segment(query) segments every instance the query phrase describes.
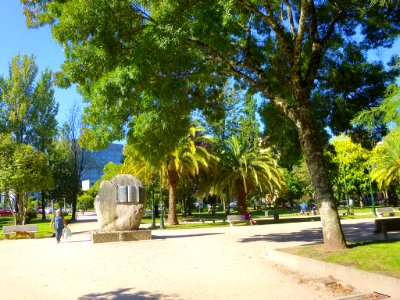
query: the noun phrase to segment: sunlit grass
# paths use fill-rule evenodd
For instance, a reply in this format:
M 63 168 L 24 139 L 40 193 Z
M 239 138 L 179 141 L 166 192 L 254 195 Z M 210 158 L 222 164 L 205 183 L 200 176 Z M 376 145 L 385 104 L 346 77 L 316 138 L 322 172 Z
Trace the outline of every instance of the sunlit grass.
M 284 249 L 280 250 L 286 252 L 293 254 L 307 257 L 332 263 L 335 263 L 385 275 L 400 278 L 400 240 L 391 240 L 389 241 L 370 241 L 353 243 L 349 243 L 349 248 L 341 250 L 336 250 L 331 252 L 323 250 L 323 245 L 306 246 Z

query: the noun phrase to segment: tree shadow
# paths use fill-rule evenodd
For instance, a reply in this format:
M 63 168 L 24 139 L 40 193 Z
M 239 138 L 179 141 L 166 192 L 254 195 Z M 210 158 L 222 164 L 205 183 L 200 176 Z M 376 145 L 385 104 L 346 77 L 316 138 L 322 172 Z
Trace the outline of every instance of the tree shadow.
M 273 233 L 262 235 L 254 235 L 250 237 L 239 240 L 242 243 L 263 241 L 278 242 L 303 242 L 309 244 L 319 244 L 323 242 L 322 228 L 313 228 L 311 229 L 305 229 L 300 231 L 296 231 L 287 233 Z M 371 241 L 380 240 L 383 238 L 373 233 L 375 228 L 374 223 L 368 222 L 361 222 L 363 223 L 351 224 L 342 224 L 342 228 L 347 241 L 350 242 Z
M 178 300 L 183 298 L 179 297 L 179 295 L 173 294 L 167 295 L 159 293 L 155 293 L 144 291 L 137 291 L 133 288 L 121 288 L 113 291 L 106 292 L 100 293 L 90 293 L 82 296 L 76 299 L 83 300 L 90 300 L 94 299 L 101 300 L 108 300 L 112 299 L 119 300 L 145 299 L 153 300 L 162 299 Z
M 244 243 L 264 241 L 273 242 L 299 242 L 320 244 L 322 241 L 322 231 L 319 229 L 306 229 L 297 232 L 281 233 L 273 233 L 262 235 L 254 235 L 250 237 L 241 239 L 240 238 L 239 242 Z
M 160 240 L 164 239 L 177 238 L 185 238 L 196 237 L 207 236 L 220 235 L 225 233 L 200 233 L 198 234 L 193 234 L 175 235 L 165 236 L 161 236 L 153 235 L 152 233 L 152 239 L 155 240 L 160 239 Z

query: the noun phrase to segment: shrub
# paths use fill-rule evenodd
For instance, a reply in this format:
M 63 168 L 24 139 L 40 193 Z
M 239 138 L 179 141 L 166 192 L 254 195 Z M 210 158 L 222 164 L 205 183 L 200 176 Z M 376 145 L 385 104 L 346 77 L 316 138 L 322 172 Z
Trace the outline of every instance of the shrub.
M 35 210 L 31 209 L 27 209 L 25 214 L 26 218 L 28 221 L 33 219 L 37 218 L 37 214 Z

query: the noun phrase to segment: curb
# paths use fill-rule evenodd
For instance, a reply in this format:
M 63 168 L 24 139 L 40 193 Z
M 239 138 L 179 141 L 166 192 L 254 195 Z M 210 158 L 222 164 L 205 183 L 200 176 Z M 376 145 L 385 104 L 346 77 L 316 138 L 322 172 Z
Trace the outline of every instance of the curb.
M 312 275 L 325 277 L 327 276 L 331 276 L 338 280 L 342 281 L 351 285 L 360 290 L 363 290 L 371 292 L 376 292 L 387 295 L 394 299 L 400 299 L 400 280 L 392 277 L 360 270 L 354 268 L 312 259 L 311 258 L 294 255 L 274 250 L 268 250 L 267 254 L 267 258 L 278 264 L 283 265 L 291 269 Z

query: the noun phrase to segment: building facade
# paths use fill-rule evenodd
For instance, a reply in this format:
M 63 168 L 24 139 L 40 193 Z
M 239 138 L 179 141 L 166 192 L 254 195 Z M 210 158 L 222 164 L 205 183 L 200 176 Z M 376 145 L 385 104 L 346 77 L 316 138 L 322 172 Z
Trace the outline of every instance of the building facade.
M 121 164 L 123 161 L 123 153 L 122 153 L 124 145 L 120 144 L 112 143 L 104 150 L 94 151 L 90 153 L 87 163 L 86 163 L 81 177 L 82 183 L 82 189 L 85 190 L 89 189 L 92 185 L 102 177 L 104 173 L 103 171 L 104 167 L 107 163 L 112 162 L 116 164 Z

